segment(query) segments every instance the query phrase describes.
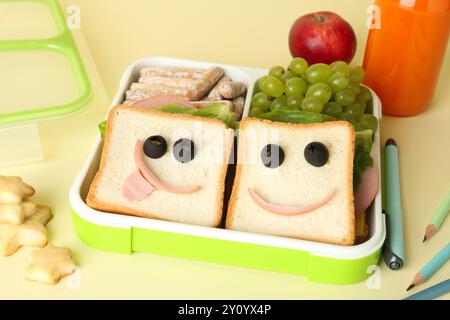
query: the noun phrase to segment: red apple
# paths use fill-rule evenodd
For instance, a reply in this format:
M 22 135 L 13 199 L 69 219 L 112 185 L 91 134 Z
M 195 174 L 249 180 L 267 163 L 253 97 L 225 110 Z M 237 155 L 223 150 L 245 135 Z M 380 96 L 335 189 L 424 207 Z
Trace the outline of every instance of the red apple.
M 291 28 L 289 39 L 290 50 L 293 57 L 301 57 L 307 60 L 309 64 L 322 63 L 330 64 L 335 61 L 341 60 L 350 63 L 355 54 L 357 42 L 354 31 L 350 24 L 338 15 L 331 12 L 316 12 L 298 18 Z

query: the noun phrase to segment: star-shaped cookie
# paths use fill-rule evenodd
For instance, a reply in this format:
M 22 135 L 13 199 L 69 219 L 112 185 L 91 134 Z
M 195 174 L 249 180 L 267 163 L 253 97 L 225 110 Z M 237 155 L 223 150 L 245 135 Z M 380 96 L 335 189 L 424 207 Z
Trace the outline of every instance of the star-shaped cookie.
M 0 256 L 10 256 L 13 254 L 23 246 L 36 247 L 44 247 L 47 243 L 47 234 L 45 226 L 52 218 L 53 216 L 49 207 L 43 206 L 38 206 L 36 212 L 22 224 L 18 225 L 7 223 L 0 224 Z
M 36 211 L 37 207 L 35 203 L 30 200 L 26 200 L 20 204 L 0 204 L 0 223 L 21 224 L 28 218 L 33 215 Z
M 25 273 L 25 277 L 27 280 L 34 281 L 49 285 L 54 285 L 58 283 L 61 278 L 71 274 L 75 271 L 76 267 L 71 257 L 71 250 L 67 248 L 59 248 L 49 244 L 46 248 L 34 251 L 31 255 L 30 261 Z
M 0 204 L 14 204 L 18 205 L 25 199 L 29 198 L 35 194 L 35 190 L 30 186 L 28 184 L 24 183 L 22 179 L 18 177 L 12 177 L 0 176 Z

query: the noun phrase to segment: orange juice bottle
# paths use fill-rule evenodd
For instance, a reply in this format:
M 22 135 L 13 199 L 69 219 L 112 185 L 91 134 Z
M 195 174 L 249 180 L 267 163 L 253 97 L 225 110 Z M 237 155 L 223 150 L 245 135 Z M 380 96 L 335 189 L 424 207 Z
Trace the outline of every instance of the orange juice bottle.
M 379 28 L 370 29 L 364 60 L 364 65 L 366 72 L 365 84 L 372 88 L 381 98 L 383 106 L 383 113 L 395 116 L 412 116 L 427 110 L 433 98 L 442 63 L 444 58 L 448 40 L 450 27 L 450 0 L 375 0 L 375 8 L 379 14 L 375 19 L 379 19 Z

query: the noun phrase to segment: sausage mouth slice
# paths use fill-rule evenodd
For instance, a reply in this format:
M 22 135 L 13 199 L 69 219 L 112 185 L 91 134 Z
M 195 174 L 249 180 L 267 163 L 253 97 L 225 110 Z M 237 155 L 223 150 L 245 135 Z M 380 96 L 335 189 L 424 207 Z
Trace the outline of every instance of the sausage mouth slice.
M 257 205 L 261 208 L 267 211 L 277 215 L 290 217 L 302 215 L 313 211 L 324 206 L 329 203 L 336 193 L 335 189 L 326 195 L 322 200 L 303 206 L 287 206 L 275 204 L 269 202 L 265 200 L 256 193 L 253 189 L 249 188 L 248 191 L 250 196 Z
M 177 194 L 190 194 L 198 192 L 201 188 L 200 186 L 188 187 L 177 187 L 164 183 L 153 173 L 151 169 L 148 168 L 143 159 L 143 144 L 141 140 L 139 140 L 136 142 L 134 154 L 135 159 L 135 163 L 138 169 L 144 178 L 157 189 Z

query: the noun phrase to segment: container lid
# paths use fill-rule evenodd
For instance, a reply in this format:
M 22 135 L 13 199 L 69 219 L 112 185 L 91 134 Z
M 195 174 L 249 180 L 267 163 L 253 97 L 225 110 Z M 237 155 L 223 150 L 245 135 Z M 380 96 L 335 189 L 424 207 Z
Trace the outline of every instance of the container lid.
M 56 0 L 3 0 L 0 5 L 0 126 L 6 126 L 37 122 L 70 115 L 86 107 L 92 98 L 92 89 L 86 70 L 60 7 Z

